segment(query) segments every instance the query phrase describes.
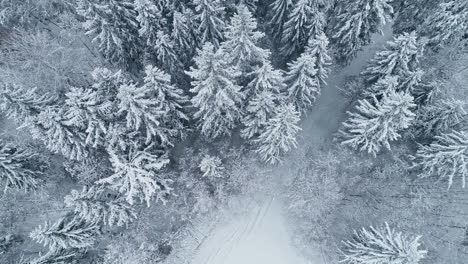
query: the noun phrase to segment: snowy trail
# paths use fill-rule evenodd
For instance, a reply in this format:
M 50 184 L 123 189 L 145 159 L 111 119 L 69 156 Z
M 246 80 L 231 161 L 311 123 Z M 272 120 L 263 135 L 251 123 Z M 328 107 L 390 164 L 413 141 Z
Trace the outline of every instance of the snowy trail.
M 292 263 L 297 264 L 308 264 L 304 258 L 299 257 L 289 240 L 289 237 L 284 218 L 281 215 L 281 206 L 275 197 L 271 198 L 266 198 L 262 204 L 253 207 L 248 214 L 232 218 L 226 225 L 221 226 L 199 250 L 198 254 L 192 259 L 191 264 L 237 264 L 241 263 L 246 264 L 288 264 Z
M 282 205 L 279 197 L 267 193 L 260 204 L 251 203 L 252 199 L 246 197 L 243 209 L 248 211 L 248 213 L 228 216 L 229 220 L 216 223 L 214 229 L 210 231 L 207 237 L 190 258 L 187 264 L 318 264 L 326 264 L 318 250 L 307 252 L 307 259 L 299 254 L 292 244 L 285 217 L 282 213 Z M 333 133 L 337 131 L 340 124 L 345 117 L 346 99 L 339 93 L 339 87 L 344 84 L 347 77 L 359 74 L 374 55 L 376 51 L 381 50 L 386 41 L 391 38 L 391 25 L 387 25 L 384 31 L 385 35 L 375 35 L 373 43 L 357 54 L 357 58 L 347 67 L 338 69 L 330 74 L 327 86 L 322 88 L 322 93 L 311 113 L 302 120 L 302 135 L 299 146 L 304 147 L 311 145 L 322 147 L 331 142 Z M 293 164 L 286 159 L 285 164 L 287 173 L 287 164 Z
M 392 38 L 391 29 L 391 23 L 384 28 L 384 35 L 375 35 L 373 39 L 373 43 L 365 47 L 363 51 L 358 52 L 357 56 L 347 67 L 335 69 L 330 73 L 328 80 L 328 85 L 322 88 L 321 94 L 311 112 L 304 119 L 301 125 L 302 129 L 302 139 L 299 146 L 312 145 L 321 146 L 331 141 L 333 133 L 337 131 L 341 123 L 346 118 L 345 109 L 348 106 L 346 100 L 340 92 L 339 88 L 344 85 L 347 77 L 358 75 L 373 57 L 375 53 L 382 49 L 386 42 Z

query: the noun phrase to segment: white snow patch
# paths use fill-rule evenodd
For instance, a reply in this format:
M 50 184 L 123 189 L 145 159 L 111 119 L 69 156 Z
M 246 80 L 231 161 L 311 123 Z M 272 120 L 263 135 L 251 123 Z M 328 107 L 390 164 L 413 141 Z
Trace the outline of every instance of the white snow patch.
M 255 205 L 247 214 L 235 216 L 225 225 L 220 226 L 203 244 L 193 259 L 191 264 L 291 264 L 308 264 L 308 262 L 298 254 L 292 246 L 285 221 L 282 215 L 280 202 L 275 198 L 265 199 L 262 205 Z M 314 264 L 320 264 L 320 262 L 314 262 Z

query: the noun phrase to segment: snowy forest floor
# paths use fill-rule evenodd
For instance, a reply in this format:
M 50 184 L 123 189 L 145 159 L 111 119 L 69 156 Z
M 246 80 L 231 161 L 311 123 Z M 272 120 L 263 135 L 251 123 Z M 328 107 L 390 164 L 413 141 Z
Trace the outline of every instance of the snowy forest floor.
M 277 170 L 278 181 L 272 184 L 272 188 L 267 189 L 269 193 L 258 193 L 253 197 L 247 197 L 237 198 L 238 210 L 220 210 L 224 215 L 216 217 L 215 223 L 212 219 L 195 223 L 193 229 L 197 231 L 198 235 L 187 237 L 192 243 L 186 241 L 185 245 L 173 252 L 166 261 L 167 264 L 177 263 L 204 264 L 261 264 L 265 263 L 272 264 L 323 264 L 327 263 L 318 248 L 310 245 L 308 252 L 301 252 L 293 246 L 288 219 L 284 212 L 284 208 L 281 198 L 281 189 L 290 174 L 289 166 L 293 166 L 295 155 L 313 146 L 315 150 L 330 147 L 333 142 L 333 135 L 345 117 L 345 112 L 349 106 L 349 102 L 341 93 L 339 88 L 343 86 L 348 78 L 359 74 L 376 52 L 382 49 L 385 44 L 392 36 L 391 25 L 386 25 L 383 35 L 375 35 L 372 44 L 364 48 L 350 64 L 345 67 L 336 67 L 330 75 L 327 86 L 323 87 L 321 95 L 313 109 L 304 119 L 301 124 L 302 130 L 297 149 L 291 153 Z

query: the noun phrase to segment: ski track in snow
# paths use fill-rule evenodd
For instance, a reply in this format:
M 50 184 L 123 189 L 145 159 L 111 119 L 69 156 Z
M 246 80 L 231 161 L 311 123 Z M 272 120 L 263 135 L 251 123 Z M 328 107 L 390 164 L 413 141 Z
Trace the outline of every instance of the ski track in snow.
M 282 214 L 282 207 L 280 199 L 270 194 L 265 196 L 260 204 L 250 203 L 253 199 L 245 198 L 245 207 L 249 207 L 246 214 L 237 214 L 230 213 L 229 221 L 221 221 L 211 230 L 202 244 L 197 246 L 197 250 L 187 263 L 194 264 L 326 264 L 319 249 L 307 253 L 307 260 L 297 252 L 292 245 L 286 220 Z M 360 51 L 350 65 L 333 71 L 329 77 L 327 86 L 322 88 L 322 93 L 313 109 L 302 121 L 302 134 L 298 145 L 303 147 L 310 145 L 323 147 L 330 143 L 334 134 L 345 117 L 345 110 L 348 106 L 345 98 L 340 94 L 339 87 L 345 83 L 347 77 L 359 74 L 376 52 L 382 49 L 386 41 L 391 40 L 391 23 L 384 28 L 384 35 L 374 35 L 373 43 Z M 285 164 L 294 164 L 286 159 Z

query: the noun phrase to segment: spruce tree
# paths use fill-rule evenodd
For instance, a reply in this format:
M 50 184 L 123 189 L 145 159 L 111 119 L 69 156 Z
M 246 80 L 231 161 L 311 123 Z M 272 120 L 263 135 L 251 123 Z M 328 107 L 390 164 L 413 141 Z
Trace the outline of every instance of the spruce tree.
M 393 9 L 389 3 L 389 0 L 355 0 L 353 1 L 338 1 L 337 4 L 335 18 L 330 28 L 331 38 L 334 48 L 335 46 L 337 60 L 341 62 L 348 63 L 355 57 L 357 53 L 362 47 L 370 43 L 372 34 L 382 31 L 382 27 L 390 18 L 393 13 Z
M 32 88 L 28 89 L 15 84 L 7 83 L 0 86 L 0 110 L 4 113 L 7 118 L 12 120 L 22 127 L 35 126 L 35 119 L 40 112 L 50 105 L 54 104 L 54 98 L 46 94 L 40 94 L 37 88 Z
M 73 126 L 69 125 L 69 120 L 66 119 L 66 109 L 56 107 L 48 107 L 37 116 L 36 124 L 40 129 L 31 130 L 33 138 L 41 139 L 49 150 L 55 153 L 61 153 L 66 157 L 70 159 L 79 160 L 86 158 L 89 154 L 89 149 L 85 142 L 86 138 L 86 134 L 84 132 L 77 129 Z
M 320 93 L 320 87 L 317 75 L 316 58 L 309 53 L 304 52 L 300 57 L 291 63 L 288 63 L 288 71 L 286 74 L 285 81 L 287 85 L 287 99 L 294 104 L 300 112 L 304 113 L 309 110 Z
M 250 99 L 247 104 L 242 122 L 244 127 L 241 131 L 241 136 L 246 139 L 250 139 L 258 135 L 265 125 L 267 121 L 271 118 L 274 113 L 277 104 L 285 99 L 283 94 L 285 87 L 283 73 L 279 70 L 275 70 L 269 61 L 265 61 L 263 65 L 256 70 L 253 74 L 255 77 L 247 86 L 248 91 L 247 95 Z
M 75 214 L 87 223 L 97 225 L 122 226 L 127 225 L 133 221 L 136 217 L 136 214 L 133 208 L 123 199 L 119 197 L 110 199 L 108 197 L 103 189 L 96 186 L 90 187 L 83 187 L 81 193 L 73 189 L 70 194 L 65 197 L 65 205 L 70 208 L 73 208 Z
M 220 158 L 216 156 L 205 155 L 202 159 L 199 165 L 200 171 L 203 173 L 202 177 L 217 178 L 222 178 L 224 175 L 225 171 L 225 167 L 224 167 Z
M 117 95 L 118 107 L 117 115 L 125 117 L 126 122 L 126 126 L 129 130 L 139 134 L 145 138 L 145 144 L 148 144 L 154 140 L 161 146 L 164 147 L 172 146 L 171 137 L 178 132 L 173 129 L 168 127 L 164 127 L 161 121 L 165 113 L 164 109 L 160 109 L 159 102 L 152 97 L 153 91 L 154 93 L 153 87 L 145 86 L 136 87 L 136 84 L 125 84 L 120 86 L 119 91 Z
M 278 107 L 277 108 L 273 117 L 268 120 L 267 123 L 257 139 L 254 140 L 254 144 L 256 145 L 255 150 L 260 156 L 263 161 L 274 164 L 281 162 L 281 158 L 284 154 L 297 146 L 296 135 L 302 129 L 297 125 L 300 119 L 300 113 L 295 108 L 294 104 L 285 104 Z
M 172 38 L 174 41 L 178 55 L 179 61 L 183 62 L 186 66 L 190 63 L 192 58 L 195 54 L 196 48 L 199 44 L 198 41 L 198 37 L 194 23 L 194 15 L 192 11 L 187 8 L 180 12 L 174 12 L 173 17 L 173 25 Z
M 146 202 L 147 206 L 149 207 L 153 199 L 159 200 L 165 203 L 167 194 L 168 196 L 172 189 L 168 184 L 172 181 L 162 178 L 158 172 L 170 162 L 165 156 L 158 156 L 145 151 L 140 151 L 132 150 L 125 154 L 117 154 L 110 150 L 109 154 L 114 173 L 110 176 L 97 181 L 97 184 L 102 184 L 107 186 L 111 189 L 115 190 L 124 195 L 126 201 L 132 206 L 136 201 Z
M 264 37 L 264 34 L 256 30 L 257 26 L 255 19 L 245 5 L 240 5 L 237 9 L 237 13 L 232 17 L 230 23 L 226 28 L 225 36 L 226 40 L 221 44 L 221 48 L 226 55 L 229 63 L 238 67 L 241 72 L 248 73 L 252 67 L 259 64 L 268 59 L 270 54 L 268 50 L 263 49 L 258 46 L 260 39 Z
M 353 240 L 343 241 L 344 247 L 342 251 L 342 259 L 339 263 L 358 264 L 418 264 L 426 255 L 428 251 L 420 249 L 421 244 L 419 236 L 409 236 L 390 228 L 387 222 L 385 226 L 380 228 L 369 227 L 369 229 L 363 228 L 360 230 L 354 231 Z
M 104 97 L 102 97 L 98 91 L 92 89 L 71 87 L 69 92 L 64 95 L 66 96 L 65 105 L 66 111 L 64 115 L 65 120 L 64 123 L 69 126 L 73 126 L 80 130 L 85 132 L 86 136 L 85 143 L 94 147 L 105 146 L 105 139 L 110 121 L 113 115 L 114 105 Z
M 120 64 L 128 67 L 131 62 L 139 58 L 140 52 L 138 37 L 138 22 L 136 21 L 137 13 L 134 8 L 133 3 L 128 0 L 105 0 L 101 1 L 95 0 L 80 0 L 78 11 L 85 19 L 83 26 L 86 30 L 86 34 L 93 37 L 92 41 L 97 43 L 99 50 L 103 55 L 107 59 L 112 63 Z
M 0 182 L 5 191 L 8 189 L 13 189 L 26 191 L 28 190 L 35 189 L 39 186 L 45 170 L 46 164 L 41 160 L 37 154 L 26 148 L 7 143 L 0 139 Z
M 452 186 L 455 177 L 460 177 L 462 181 L 462 187 L 464 188 L 466 184 L 466 178 L 468 174 L 468 133 L 461 131 L 453 131 L 448 133 L 444 133 L 435 137 L 435 141 L 428 145 L 419 145 L 417 152 L 412 158 L 414 162 L 414 167 L 420 168 L 419 175 L 422 178 L 436 176 L 440 179 L 448 179 L 448 189 Z
M 258 136 L 264 129 L 269 120 L 274 116 L 277 103 L 276 103 L 278 95 L 275 95 L 270 89 L 266 89 L 255 94 L 246 107 L 246 114 L 242 120 L 244 127 L 241 131 L 241 136 L 245 139 L 251 139 Z
M 466 33 L 468 28 L 468 3 L 463 0 L 448 0 L 438 4 L 438 8 L 435 8 L 430 17 L 426 19 L 423 25 L 423 33 L 429 37 L 429 44 L 437 48 L 445 45 L 459 41 L 466 37 Z
M 162 13 L 162 6 L 155 4 L 159 1 L 147 0 L 134 0 L 134 8 L 137 14 L 136 19 L 139 25 L 138 28 L 138 32 L 140 37 L 145 40 L 146 47 L 150 48 L 152 51 L 157 42 L 158 37 L 157 32 L 161 30 L 166 26 L 167 22 L 165 18 Z
M 329 42 L 327 36 L 322 32 L 310 38 L 306 48 L 306 52 L 309 53 L 316 58 L 317 77 L 321 85 L 326 85 L 326 80 L 330 71 L 330 67 L 332 63 L 329 55 L 328 46 Z
M 70 249 L 78 249 L 90 247 L 94 244 L 96 237 L 99 233 L 99 229 L 96 225 L 87 223 L 77 218 L 72 218 L 68 216 L 64 216 L 54 223 L 46 223 L 41 226 L 39 226 L 30 233 L 30 237 L 37 242 L 49 247 L 50 252 Z
M 156 37 L 157 37 L 154 46 L 154 51 L 156 58 L 159 63 L 160 67 L 166 71 L 175 75 L 179 73 L 179 75 L 182 68 L 182 63 L 180 62 L 175 49 L 175 45 L 173 41 L 170 36 L 162 31 L 158 31 Z
M 394 22 L 392 26 L 394 34 L 400 34 L 404 32 L 411 32 L 416 30 L 419 32 L 421 27 L 428 18 L 434 11 L 438 6 L 441 0 L 411 0 L 413 1 L 400 0 L 394 1 L 392 3 L 394 8 L 395 14 L 399 14 L 394 18 Z
M 246 6 L 249 10 L 250 12 L 254 13 L 256 12 L 259 5 L 259 0 L 238 0 L 237 3 L 238 5 L 242 5 Z
M 271 14 L 270 17 L 269 25 L 272 31 L 273 37 L 278 40 L 281 40 L 284 24 L 286 21 L 288 17 L 288 12 L 290 8 L 292 5 L 292 0 L 274 0 L 270 5 Z
M 171 77 L 167 74 L 156 67 L 149 65 L 145 66 L 145 74 L 143 87 L 151 91 L 152 96 L 158 105 L 158 109 L 162 110 L 163 114 L 160 119 L 162 125 L 170 130 L 172 137 L 183 135 L 184 123 L 189 120 L 184 107 L 188 105 L 189 101 L 183 91 L 171 83 Z
M 425 73 L 424 71 L 418 68 L 411 71 L 405 73 L 401 76 L 399 76 L 400 86 L 399 84 L 398 90 L 408 92 L 414 95 L 421 85 L 424 85 L 423 81 L 423 76 Z
M 390 142 L 400 138 L 402 130 L 408 128 L 416 115 L 411 112 L 411 108 L 415 107 L 412 96 L 401 92 L 390 91 L 388 94 L 384 95 L 380 101 L 374 96 L 369 100 L 366 99 L 360 100 L 355 112 L 348 112 L 350 118 L 343 123 L 343 129 L 339 131 L 342 138 L 341 144 L 349 146 L 357 150 L 364 151 L 375 156 L 383 147 L 390 149 Z
M 59 249 L 55 250 L 50 250 L 45 254 L 41 254 L 37 257 L 33 259 L 22 259 L 17 263 L 20 264 L 59 264 L 74 263 L 80 254 L 77 254 L 75 249 Z
M 121 70 L 115 72 L 110 70 L 106 68 L 100 68 L 100 67 L 93 70 L 91 74 L 93 80 L 92 89 L 96 91 L 101 100 L 106 101 L 114 102 L 117 94 L 121 85 L 131 83 L 124 75 Z
M 313 16 L 310 20 L 310 24 L 308 34 L 308 39 L 312 38 L 324 32 L 326 26 L 327 20 L 326 16 L 324 12 L 326 12 L 325 8 L 325 4 L 320 4 L 321 0 L 309 0 L 313 3 L 310 4 L 312 8 L 312 12 Z M 306 40 L 305 45 L 307 42 Z
M 56 154 L 60 152 L 67 158 L 80 160 L 88 155 L 88 151 L 85 141 L 85 134 L 74 127 L 69 125 L 65 117 L 65 109 L 55 105 L 54 99 L 47 95 L 39 95 L 36 89 L 27 90 L 19 86 L 6 84 L 0 92 L 0 109 L 6 112 L 7 117 L 13 119 L 23 127 L 28 128 L 33 138 L 43 141 L 48 149 Z
M 283 72 L 279 70 L 274 69 L 270 61 L 266 60 L 261 66 L 257 68 L 253 73 L 254 79 L 247 85 L 248 95 L 258 94 L 263 91 L 270 91 L 274 93 L 279 95 L 284 92 L 285 86 Z
M 115 72 L 105 68 L 96 68 L 91 74 L 93 79 L 93 83 L 91 89 L 96 92 L 97 96 L 101 102 L 108 102 L 113 105 L 112 115 L 110 117 L 107 128 L 106 136 L 103 141 L 106 147 L 109 147 L 125 149 L 130 145 L 134 144 L 135 140 L 132 139 L 136 136 L 134 131 L 127 129 L 125 125 L 120 122 L 116 122 L 118 119 L 117 112 L 118 103 L 117 95 L 118 95 L 120 86 L 127 85 L 131 83 L 120 70 Z
M 415 32 L 410 33 L 404 33 L 394 38 L 394 41 L 388 41 L 385 50 L 377 53 L 374 58 L 362 73 L 368 81 L 373 82 L 390 75 L 403 76 L 416 70 L 419 65 L 419 58 L 422 56 L 424 45 L 420 43 Z
M 283 32 L 281 40 L 281 51 L 284 55 L 289 56 L 301 51 L 307 42 L 309 36 L 313 18 L 319 14 L 318 10 L 314 7 L 314 1 L 308 0 L 298 0 L 295 4 L 291 12 L 289 13 L 288 18 L 283 27 Z
M 363 91 L 363 95 L 368 98 L 372 98 L 374 96 L 378 98 L 379 98 L 390 92 L 395 92 L 399 90 L 400 83 L 399 82 L 399 77 L 390 75 L 379 79 L 376 83 L 372 85 L 368 88 Z
M 200 39 L 201 43 L 209 42 L 213 44 L 217 49 L 219 46 L 219 42 L 223 40 L 224 38 L 223 34 L 225 26 L 224 20 L 224 9 L 220 4 L 219 0 L 194 0 L 195 9 L 196 13 L 195 19 L 198 23 L 198 31 L 200 35 L 201 33 Z
M 195 62 L 196 68 L 191 66 L 191 70 L 186 73 L 193 79 L 191 92 L 195 94 L 191 101 L 192 104 L 196 109 L 194 116 L 198 121 L 198 125 L 203 135 L 211 139 L 224 135 L 230 135 L 232 130 L 241 116 L 241 107 L 244 96 L 240 90 L 242 88 L 233 82 L 239 74 L 233 67 L 229 67 L 226 63 L 221 52 L 214 52 L 214 46 L 210 43 L 206 43 L 195 58 Z
M 418 129 L 421 135 L 429 136 L 440 135 L 441 133 L 445 133 L 449 132 L 454 129 L 458 129 L 463 127 L 466 123 L 466 118 L 468 114 L 464 108 L 465 104 L 463 101 L 454 99 L 444 99 L 432 104 L 422 107 L 419 111 L 418 120 L 417 124 L 420 125 Z

